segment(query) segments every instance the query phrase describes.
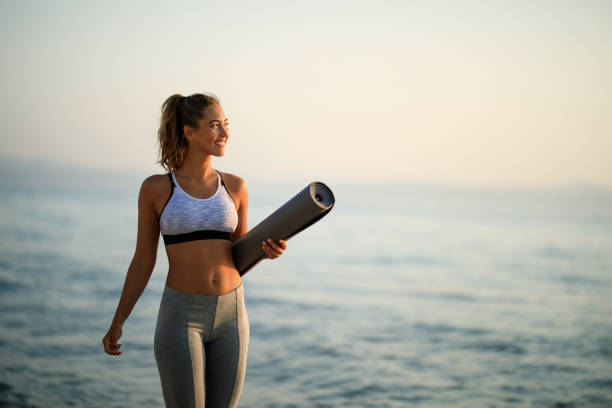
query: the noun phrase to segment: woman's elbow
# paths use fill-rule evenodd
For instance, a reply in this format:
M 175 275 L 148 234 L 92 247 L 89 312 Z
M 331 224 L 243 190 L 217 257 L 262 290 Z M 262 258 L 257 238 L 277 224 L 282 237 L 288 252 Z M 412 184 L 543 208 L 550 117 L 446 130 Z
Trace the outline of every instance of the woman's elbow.
M 152 271 L 156 263 L 156 259 L 157 253 L 153 253 L 151 254 L 135 254 L 132 263 L 140 270 L 146 270 L 150 269 Z

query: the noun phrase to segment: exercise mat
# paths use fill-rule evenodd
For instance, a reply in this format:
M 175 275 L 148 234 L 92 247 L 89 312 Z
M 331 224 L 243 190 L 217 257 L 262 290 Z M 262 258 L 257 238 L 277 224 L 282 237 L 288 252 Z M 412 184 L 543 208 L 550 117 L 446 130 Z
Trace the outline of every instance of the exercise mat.
M 270 215 L 237 240 L 232 243 L 232 256 L 236 267 L 241 276 L 247 272 L 266 257 L 261 247 L 261 242 L 270 237 L 275 242 L 288 239 L 315 223 L 328 213 L 336 202 L 331 189 L 321 182 L 311 182 L 310 184 Z

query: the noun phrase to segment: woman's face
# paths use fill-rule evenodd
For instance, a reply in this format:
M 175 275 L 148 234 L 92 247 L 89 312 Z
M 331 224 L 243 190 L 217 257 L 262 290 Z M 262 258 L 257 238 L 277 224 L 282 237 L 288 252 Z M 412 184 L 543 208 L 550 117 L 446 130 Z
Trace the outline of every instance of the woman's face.
M 194 129 L 190 127 L 185 126 L 185 135 L 189 141 L 190 148 L 196 148 L 201 150 L 205 154 L 210 154 L 216 156 L 223 156 L 225 152 L 225 146 L 229 135 L 228 120 L 224 113 L 223 109 L 218 105 L 212 105 L 205 109 L 203 118 L 198 121 L 198 128 Z

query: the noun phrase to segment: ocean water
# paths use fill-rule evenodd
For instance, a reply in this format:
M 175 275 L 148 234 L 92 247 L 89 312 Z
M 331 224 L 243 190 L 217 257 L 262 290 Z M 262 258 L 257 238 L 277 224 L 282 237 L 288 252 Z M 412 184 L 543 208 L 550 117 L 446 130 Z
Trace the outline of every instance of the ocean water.
M 240 407 L 612 407 L 612 192 L 581 188 L 540 191 L 474 190 L 405 185 L 371 186 L 328 183 L 336 195 L 336 206 L 326 217 L 289 241 L 286 253 L 277 260 L 265 260 L 243 277 L 251 332 L 246 378 Z M 168 266 L 162 243 L 150 282 L 123 328 L 121 357 L 105 355 L 101 341 L 113 317 L 136 242 L 137 186 L 132 189 L 41 188 L 3 185 L 0 209 L 0 407 L 163 407 L 163 399 L 153 352 L 154 326 Z M 249 227 L 253 227 L 306 185 L 250 186 Z

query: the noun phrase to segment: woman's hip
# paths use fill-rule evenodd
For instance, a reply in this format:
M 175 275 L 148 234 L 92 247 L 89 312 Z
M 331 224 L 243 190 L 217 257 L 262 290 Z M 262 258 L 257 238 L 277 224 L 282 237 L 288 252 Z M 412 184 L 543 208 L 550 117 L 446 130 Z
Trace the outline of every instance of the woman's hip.
M 170 330 L 175 331 L 189 328 L 202 331 L 205 341 L 211 341 L 220 336 L 226 335 L 228 331 L 244 329 L 244 323 L 248 321 L 244 299 L 244 289 L 241 282 L 240 285 L 230 292 L 221 295 L 211 296 L 195 294 L 179 291 L 166 285 L 163 292 L 159 307 L 156 331 L 163 330 Z

